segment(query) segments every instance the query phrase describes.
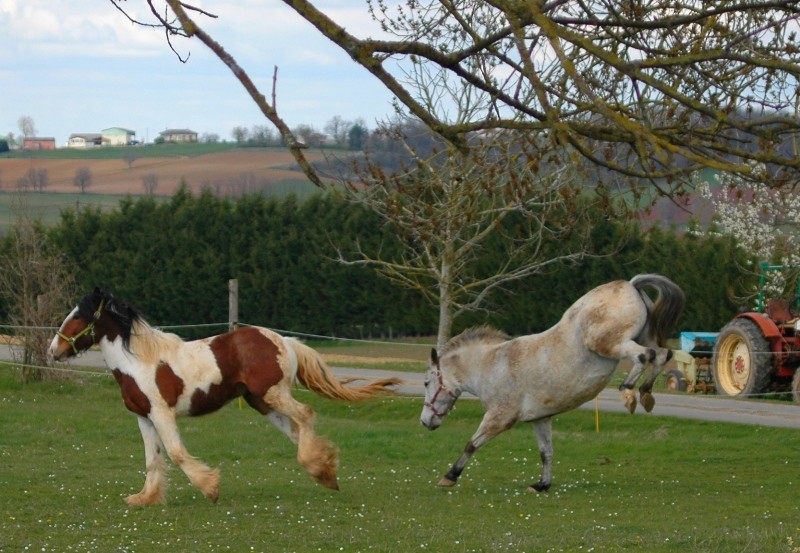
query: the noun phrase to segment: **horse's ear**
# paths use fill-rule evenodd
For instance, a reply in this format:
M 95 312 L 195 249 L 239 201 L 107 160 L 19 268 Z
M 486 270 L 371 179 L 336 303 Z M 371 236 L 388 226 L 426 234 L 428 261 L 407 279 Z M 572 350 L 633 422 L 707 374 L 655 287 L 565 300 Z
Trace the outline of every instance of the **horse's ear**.
M 437 350 L 434 348 L 432 348 L 431 353 L 431 364 L 438 367 L 439 365 L 439 359 Z

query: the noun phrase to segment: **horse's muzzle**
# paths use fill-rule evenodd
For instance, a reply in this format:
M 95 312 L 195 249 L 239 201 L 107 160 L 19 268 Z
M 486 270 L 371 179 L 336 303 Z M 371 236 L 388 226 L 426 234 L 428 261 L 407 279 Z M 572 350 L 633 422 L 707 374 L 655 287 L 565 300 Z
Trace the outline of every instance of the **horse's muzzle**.
M 432 414 L 427 417 L 424 415 L 420 417 L 420 422 L 423 426 L 429 430 L 433 431 L 440 427 L 443 421 L 441 418 Z

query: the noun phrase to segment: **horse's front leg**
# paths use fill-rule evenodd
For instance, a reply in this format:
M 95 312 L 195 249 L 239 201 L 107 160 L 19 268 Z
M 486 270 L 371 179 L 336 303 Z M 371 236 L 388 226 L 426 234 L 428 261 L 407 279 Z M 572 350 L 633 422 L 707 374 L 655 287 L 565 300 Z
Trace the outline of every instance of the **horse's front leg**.
M 550 488 L 552 479 L 552 460 L 553 456 L 552 437 L 552 417 L 533 421 L 535 435 L 537 440 L 539 450 L 542 464 L 542 474 L 539 481 L 528 487 L 527 492 L 539 492 L 546 491 Z
M 170 458 L 187 476 L 192 484 L 199 489 L 208 498 L 213 502 L 217 502 L 219 491 L 219 481 L 220 477 L 218 469 L 212 469 L 191 455 L 189 453 L 181 441 L 176 422 L 174 410 L 168 407 L 153 407 L 149 416 Z
M 436 484 L 440 487 L 449 487 L 454 486 L 469 461 L 478 449 L 499 434 L 513 426 L 517 419 L 503 416 L 498 413 L 489 411 L 485 414 L 483 419 L 477 430 L 472 437 L 467 443 L 462 454 L 444 477 Z
M 163 446 L 151 421 L 145 417 L 137 416 L 138 423 L 144 443 L 146 468 L 146 478 L 143 488 L 139 493 L 127 497 L 126 501 L 131 506 L 143 506 L 156 503 L 166 503 L 166 488 L 167 484 L 166 475 L 167 468 L 163 452 Z

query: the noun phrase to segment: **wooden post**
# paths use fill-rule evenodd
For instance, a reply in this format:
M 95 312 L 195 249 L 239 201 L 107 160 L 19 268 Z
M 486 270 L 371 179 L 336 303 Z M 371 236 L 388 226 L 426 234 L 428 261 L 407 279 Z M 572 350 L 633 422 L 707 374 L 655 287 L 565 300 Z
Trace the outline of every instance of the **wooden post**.
M 238 326 L 238 279 L 230 279 L 228 283 L 229 299 L 229 331 L 235 330 Z

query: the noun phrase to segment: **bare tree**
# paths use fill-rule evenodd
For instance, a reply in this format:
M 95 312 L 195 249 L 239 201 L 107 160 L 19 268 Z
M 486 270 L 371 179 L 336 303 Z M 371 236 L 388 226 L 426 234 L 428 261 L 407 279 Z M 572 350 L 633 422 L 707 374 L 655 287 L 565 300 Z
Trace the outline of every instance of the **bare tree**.
M 558 2 L 496 2 L 489 0 L 406 0 L 404 4 L 369 2 L 371 14 L 391 40 L 356 36 L 342 23 L 334 21 L 309 0 L 283 1 L 390 89 L 401 106 L 463 152 L 467 150 L 471 133 L 511 128 L 548 137 L 539 147 L 564 150 L 610 170 L 647 179 L 663 193 L 669 193 L 673 179 L 705 167 L 750 175 L 751 160 L 783 168 L 782 174 L 769 180 L 774 187 L 797 178 L 800 162 L 793 148 L 799 127 L 800 91 L 795 82 L 800 70 L 800 33 L 796 33 L 800 8 L 795 0 L 677 2 L 669 0 Z M 295 155 L 303 158 L 290 131 L 277 113 L 274 91 L 271 104 L 227 51 L 206 32 L 197 17 L 217 17 L 207 11 L 180 0 L 166 0 L 171 14 L 159 10 L 151 0 L 143 0 L 157 19 L 138 23 L 166 27 L 168 41 L 177 35 L 198 38 L 230 68 L 265 115 L 274 123 Z M 415 79 L 423 73 L 440 84 L 427 98 L 446 107 L 447 97 L 436 98 L 439 89 L 473 89 L 474 108 L 466 119 L 449 116 L 445 108 L 432 112 L 418 94 Z M 130 2 L 110 0 L 123 13 Z
M 404 148 L 409 160 L 393 171 L 384 170 L 385 163 L 367 163 L 347 188 L 350 199 L 380 214 L 403 244 L 402 254 L 388 257 L 380 251 L 367 251 L 357 244 L 354 252 L 339 251 L 339 260 L 346 264 L 370 266 L 395 283 L 417 291 L 439 308 L 438 345 L 442 346 L 451 335 L 454 321 L 462 314 L 483 308 L 488 294 L 511 282 L 544 272 L 562 263 L 574 262 L 592 253 L 588 213 L 597 199 L 586 194 L 593 186 L 592 182 L 577 173 L 576 166 L 568 164 L 542 168 L 542 161 L 526 152 L 536 141 L 516 134 L 474 139 L 467 154 L 440 140 L 431 145 L 423 138 L 414 140 L 414 125 L 407 124 L 382 131 L 393 133 L 389 140 Z M 485 251 L 492 251 L 497 266 L 486 266 Z M 418 122 L 416 133 L 423 135 L 430 132 Z
M 337 146 L 342 147 L 347 147 L 348 143 L 348 133 L 353 126 L 352 122 L 344 120 L 341 116 L 333 116 L 325 125 L 324 130 Z
M 315 129 L 312 125 L 305 124 L 301 124 L 296 126 L 293 130 L 294 135 L 303 145 L 311 147 L 319 147 L 323 145 L 325 141 L 325 135 Z
M 254 125 L 250 131 L 249 136 L 249 142 L 259 146 L 266 146 L 275 143 L 275 137 L 273 131 L 268 126 L 262 125 Z
M 29 116 L 21 116 L 18 120 L 18 127 L 23 137 L 32 137 L 36 136 L 37 132 L 33 118 Z
M 237 126 L 232 129 L 231 133 L 234 140 L 237 144 L 241 144 L 247 141 L 249 132 L 247 128 L 242 126 Z
M 146 194 L 151 195 L 155 194 L 158 184 L 158 175 L 151 173 L 143 175 L 141 177 L 143 188 Z
M 137 149 L 132 147 L 128 147 L 122 152 L 121 159 L 128 165 L 128 169 L 130 169 L 135 161 L 141 158 L 142 154 Z
M 220 142 L 220 138 L 218 134 L 214 133 L 205 133 L 201 135 L 199 142 L 206 144 L 217 144 Z
M 73 181 L 74 185 L 80 189 L 81 193 L 84 193 L 89 186 L 91 186 L 92 180 L 92 175 L 90 169 L 87 167 L 79 167 L 76 171 Z
M 23 191 L 44 192 L 49 183 L 49 173 L 47 169 L 43 168 L 37 168 L 31 167 L 24 176 L 17 180 L 17 186 L 18 190 Z
M 558 261 L 574 260 L 590 251 L 578 224 L 591 212 L 639 206 L 641 194 L 677 196 L 683 192 L 683 178 L 703 167 L 751 175 L 753 159 L 775 167 L 768 184 L 775 187 L 800 178 L 794 143 L 800 129 L 800 90 L 795 83 L 800 70 L 800 33 L 795 32 L 800 11 L 795 0 L 677 2 L 670 0 L 555 2 L 496 2 L 489 0 L 407 0 L 401 3 L 367 2 L 375 21 L 390 40 L 355 36 L 307 0 L 283 1 L 382 82 L 396 97 L 397 117 L 422 123 L 444 139 L 427 149 L 402 136 L 410 162 L 390 171 L 373 156 L 350 183 L 351 197 L 378 211 L 405 242 L 401 259 L 384 259 L 377 253 L 358 250 L 355 258 L 343 252 L 340 260 L 373 266 L 394 281 L 415 288 L 440 305 L 439 343 L 448 338 L 453 318 L 466 309 L 476 309 L 490 291 L 515 278 L 535 274 Z M 171 47 L 175 36 L 196 37 L 227 65 L 268 119 L 274 124 L 311 180 L 322 187 L 315 168 L 305 163 L 296 136 L 307 129 L 289 130 L 278 114 L 273 74 L 272 102 L 255 86 L 242 66 L 202 28 L 202 18 L 216 16 L 181 0 L 167 0 L 168 12 L 153 9 L 152 0 L 143 0 L 156 15 L 150 24 L 166 28 Z M 481 250 L 497 241 L 505 245 L 507 262 L 483 272 L 474 269 Z M 122 12 L 128 3 L 110 0 Z M 629 194 L 624 202 L 614 196 L 618 191 Z M 619 185 L 618 176 L 631 178 Z
M 66 313 L 74 300 L 76 285 L 74 278 L 77 271 L 68 260 L 58 253 L 49 242 L 43 225 L 32 217 L 22 197 L 18 197 L 11 208 L 15 214 L 15 223 L 6 237 L 0 250 L 0 292 L 9 307 L 9 319 L 15 338 L 20 342 L 12 349 L 15 359 L 21 364 L 21 374 L 24 381 L 46 379 L 54 374 L 47 370 L 47 348 L 54 332 L 54 323 Z

